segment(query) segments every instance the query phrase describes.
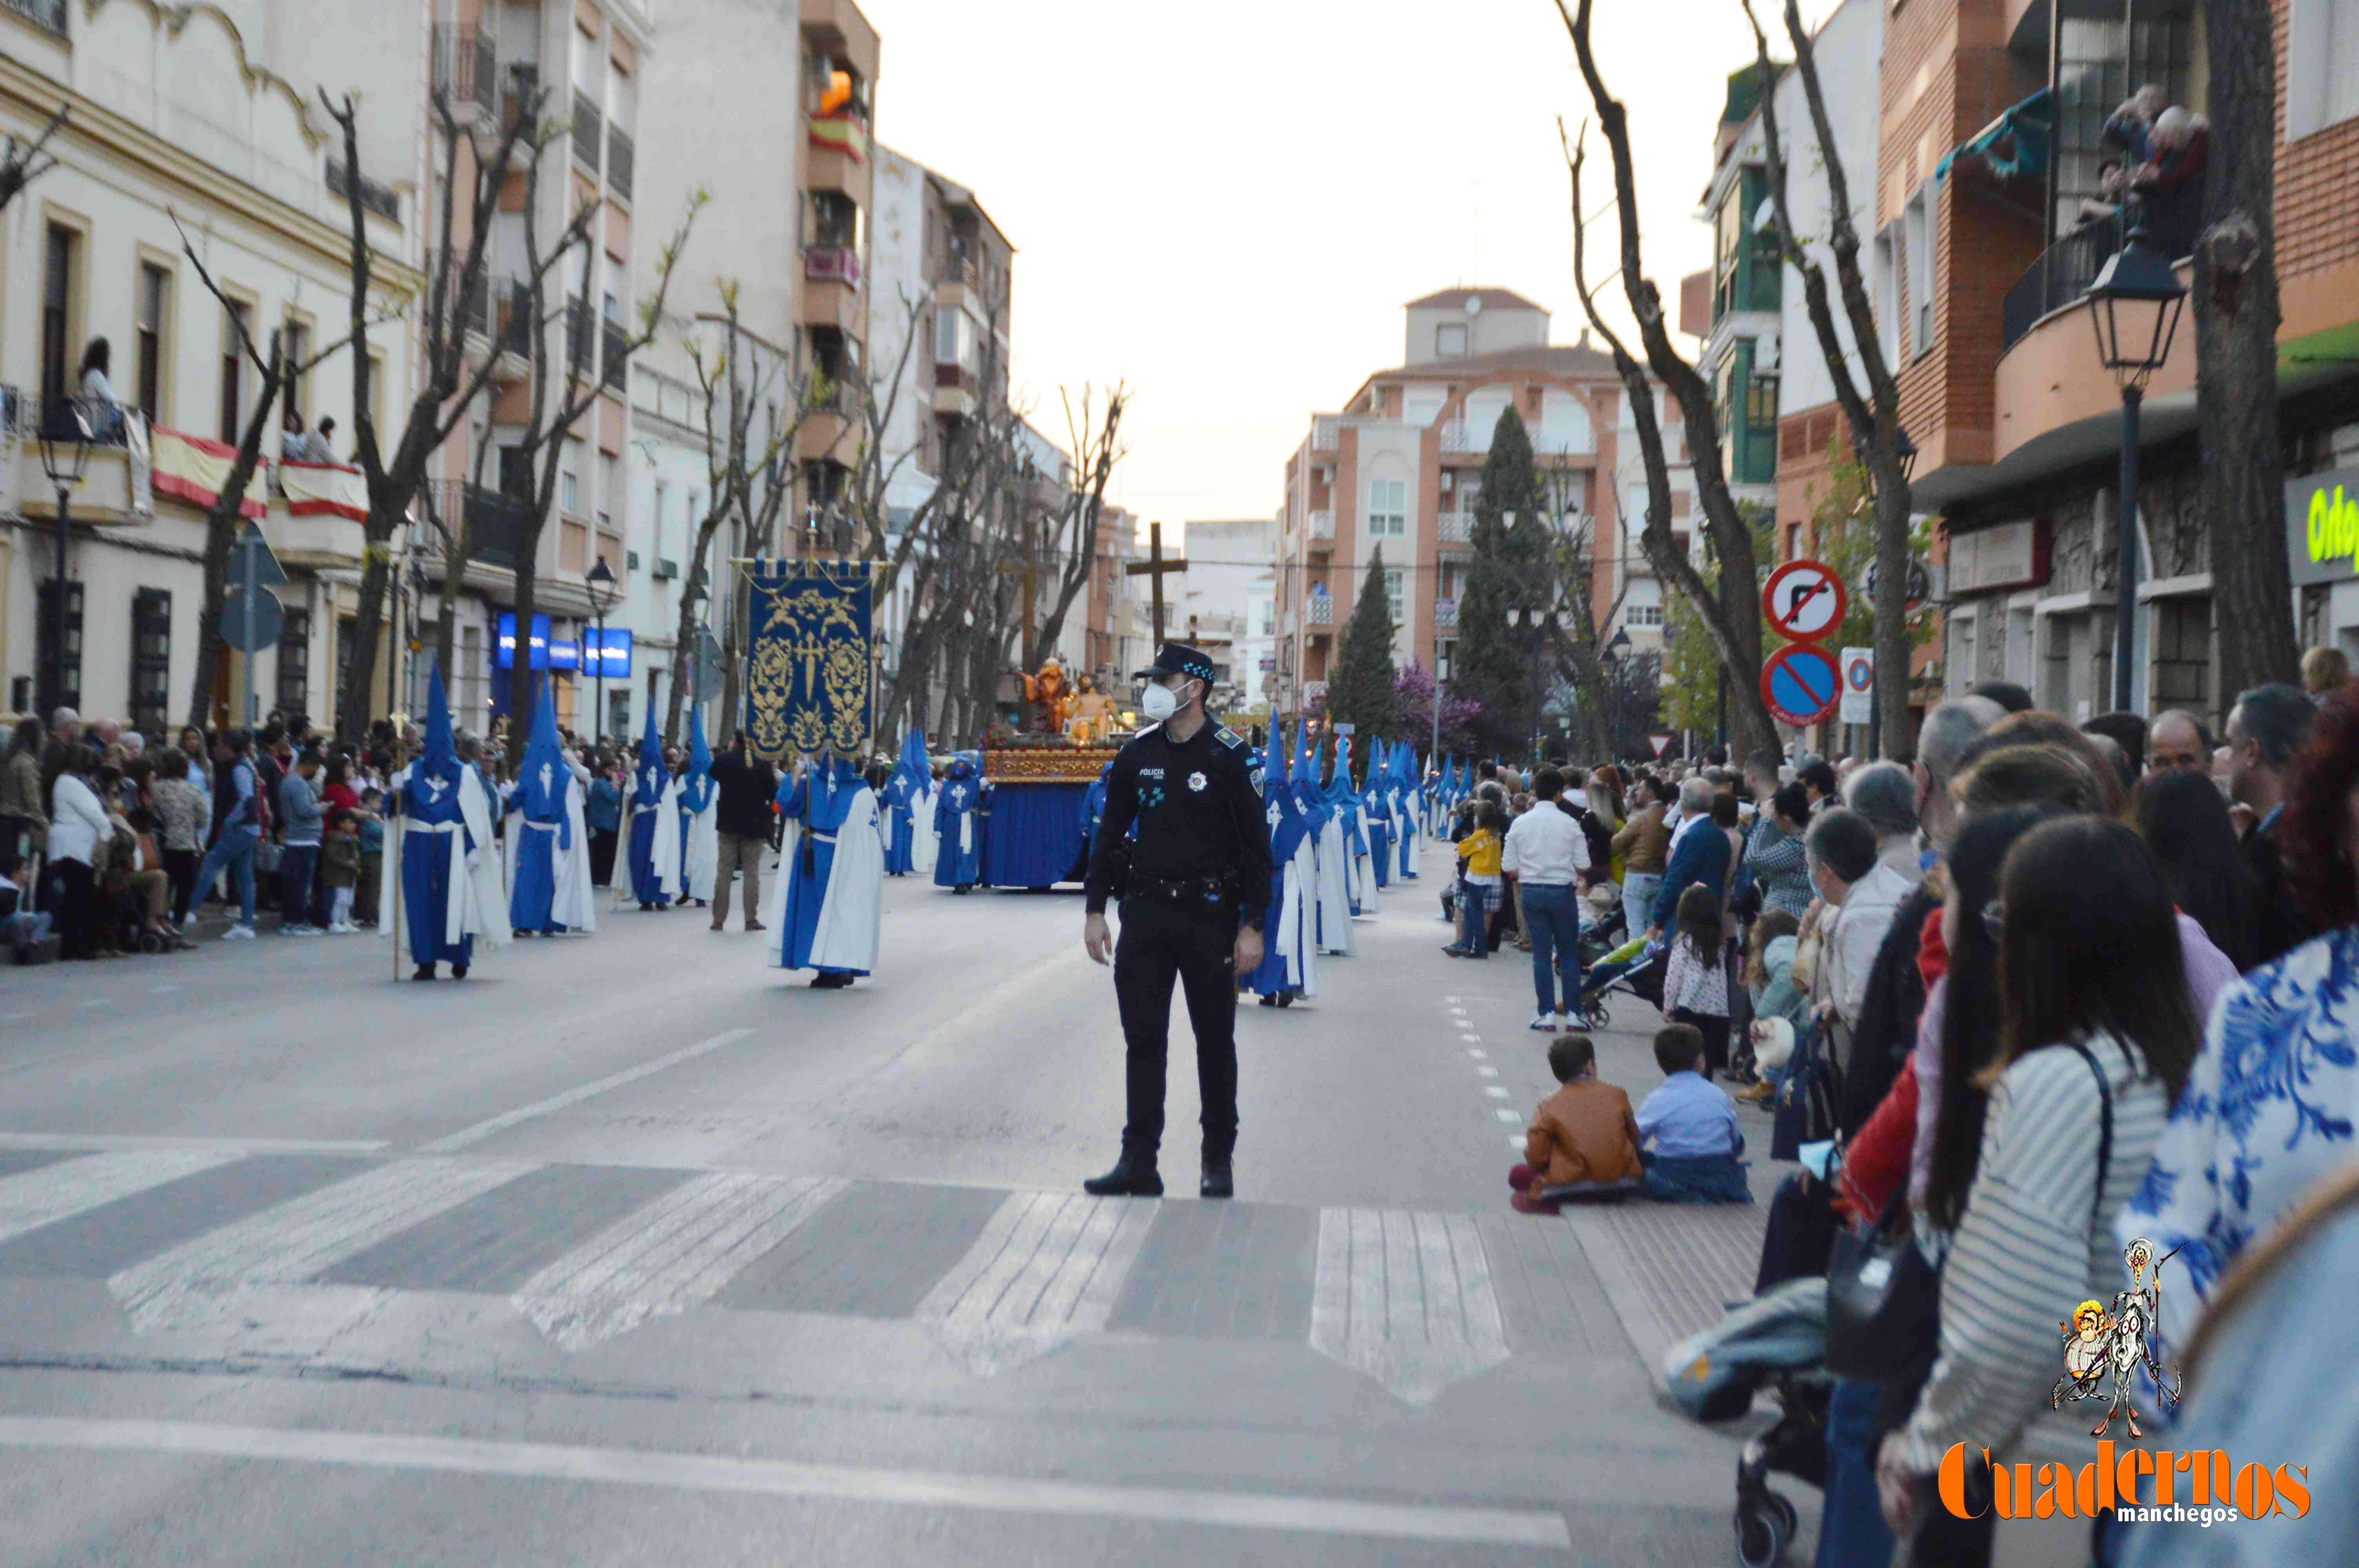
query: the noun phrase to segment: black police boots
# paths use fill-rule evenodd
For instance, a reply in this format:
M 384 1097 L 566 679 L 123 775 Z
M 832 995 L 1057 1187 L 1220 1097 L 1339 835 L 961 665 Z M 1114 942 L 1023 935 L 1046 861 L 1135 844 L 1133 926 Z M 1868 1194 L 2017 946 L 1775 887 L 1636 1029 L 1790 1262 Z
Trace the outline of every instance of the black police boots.
M 1215 1159 L 1208 1156 L 1203 1161 L 1199 1196 L 1207 1199 L 1227 1199 L 1234 1196 L 1234 1182 L 1231 1160 L 1224 1158 Z
M 1159 1197 L 1165 1193 L 1154 1153 L 1125 1148 L 1114 1167 L 1104 1174 L 1083 1182 L 1085 1193 L 1098 1196 L 1119 1195 Z

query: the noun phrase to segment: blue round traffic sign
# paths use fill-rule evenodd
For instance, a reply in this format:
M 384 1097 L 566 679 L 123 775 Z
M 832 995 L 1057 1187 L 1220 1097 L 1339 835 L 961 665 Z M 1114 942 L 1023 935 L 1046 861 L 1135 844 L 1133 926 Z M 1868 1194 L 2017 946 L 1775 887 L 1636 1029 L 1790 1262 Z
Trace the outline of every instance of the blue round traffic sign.
M 1801 728 L 1819 722 L 1833 711 L 1839 701 L 1841 678 L 1834 656 L 1815 643 L 1799 643 L 1779 649 L 1764 665 L 1760 689 L 1764 700 L 1775 719 L 1789 727 Z

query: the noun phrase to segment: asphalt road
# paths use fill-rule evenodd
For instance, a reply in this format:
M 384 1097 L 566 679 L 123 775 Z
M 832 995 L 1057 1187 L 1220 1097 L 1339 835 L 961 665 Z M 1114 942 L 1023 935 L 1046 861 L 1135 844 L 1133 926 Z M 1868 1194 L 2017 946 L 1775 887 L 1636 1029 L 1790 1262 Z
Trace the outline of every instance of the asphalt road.
M 1077 1184 L 1116 1152 L 1123 1065 L 1109 977 L 1082 954 L 1077 894 L 950 896 L 914 881 L 888 885 L 882 974 L 848 992 L 815 992 L 762 961 L 762 937 L 710 932 L 702 911 L 609 914 L 595 936 L 518 942 L 459 983 L 394 984 L 388 946 L 372 936 L 204 946 L 194 955 L 0 972 L 0 1563 L 1715 1563 L 1730 1561 L 1734 1437 L 1681 1422 L 1652 1400 L 1646 1365 L 1739 1265 L 1680 1271 L 1702 1229 L 1655 1249 L 1652 1217 L 1533 1221 L 1504 1206 L 1510 1145 L 1548 1082 L 1522 960 L 1451 962 L 1428 881 L 1391 892 L 1309 1007 L 1243 1010 L 1238 1202 L 1194 1201 L 1196 1105 L 1184 1008 L 1177 1005 L 1165 1202 L 1090 1201 Z M 1636 1034 L 1606 1040 L 1606 1074 L 1642 1095 L 1654 1072 Z

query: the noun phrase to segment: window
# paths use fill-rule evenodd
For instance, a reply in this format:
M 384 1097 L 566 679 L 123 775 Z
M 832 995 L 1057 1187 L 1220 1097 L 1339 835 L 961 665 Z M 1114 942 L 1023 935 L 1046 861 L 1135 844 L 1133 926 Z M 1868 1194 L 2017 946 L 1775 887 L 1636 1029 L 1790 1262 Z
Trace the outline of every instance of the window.
M 277 648 L 277 682 L 276 705 L 282 713 L 290 716 L 307 712 L 310 678 L 310 613 L 307 610 L 290 608 L 286 611 Z
M 1371 481 L 1368 507 L 1368 534 L 1371 538 L 1398 538 L 1406 536 L 1406 481 L 1399 479 L 1378 479 Z
M 81 682 L 82 644 L 83 584 L 70 579 L 62 582 L 63 659 L 52 688 L 46 656 L 40 665 L 46 694 L 37 704 L 44 713 L 60 706 L 79 708 L 82 704 Z M 55 619 L 60 610 L 60 582 L 53 578 L 41 582 L 38 610 L 38 641 L 44 653 L 53 645 Z
M 243 379 L 245 363 L 241 335 L 245 325 L 250 319 L 250 307 L 243 302 L 233 302 L 224 313 L 220 347 L 220 400 L 219 434 L 222 440 L 234 446 L 238 441 L 240 411 L 243 400 Z
M 2293 0 L 2288 24 L 2286 136 L 2296 140 L 2359 114 L 2359 0 Z
M 1406 608 L 1405 568 L 1386 568 L 1384 575 L 1391 618 L 1396 627 L 1402 625 L 1407 618 Z
M 1436 328 L 1435 351 L 1438 357 L 1461 357 L 1467 353 L 1467 328 L 1463 323 L 1441 324 Z
M 1896 231 L 1889 225 L 1875 237 L 1872 265 L 1875 310 L 1877 321 L 1879 341 L 1888 363 L 1898 359 L 1899 298 Z
M 136 317 L 136 384 L 137 405 L 152 424 L 159 419 L 162 401 L 163 359 L 170 300 L 171 275 L 165 267 L 144 262 L 140 265 Z
M 282 352 L 288 371 L 298 371 L 310 357 L 312 341 L 310 329 L 308 324 L 290 319 L 284 324 L 282 335 Z M 285 406 L 305 417 L 308 428 L 311 410 L 308 405 L 309 374 L 301 374 L 284 391 Z
M 654 483 L 651 514 L 649 522 L 651 552 L 658 559 L 663 556 L 664 524 L 668 496 L 668 486 L 665 481 L 658 480 Z
M 560 475 L 560 509 L 565 515 L 580 515 L 579 482 L 572 458 L 569 456 L 563 460 Z
M 167 733 L 169 695 L 171 632 L 171 597 L 168 590 L 141 587 L 136 593 L 132 607 L 132 655 L 130 710 L 131 726 L 150 737 Z
M 2150 708 L 2180 708 L 2201 713 L 2210 709 L 2211 627 L 2211 602 L 2207 595 L 2159 599 L 2152 602 L 2153 667 Z
M 600 490 L 597 515 L 601 529 L 612 530 L 614 514 L 619 509 L 623 497 L 623 482 L 619 458 L 604 454 L 600 460 Z
M 47 229 L 42 304 L 41 391 L 44 399 L 54 399 L 77 394 L 79 390 L 73 384 L 76 362 L 74 357 L 72 311 L 77 288 L 81 238 L 72 229 L 52 223 Z
M 1663 612 L 1661 604 L 1632 603 L 1625 607 L 1625 621 L 1629 625 L 1646 628 L 1658 628 L 1662 625 Z
M 1935 269 L 1934 245 L 1936 219 L 1930 182 L 1910 198 L 1904 218 L 1904 244 L 1908 281 L 1908 302 L 1911 355 L 1923 355 L 1933 347 Z
M 1775 373 L 1765 374 L 1756 372 L 1746 384 L 1745 417 L 1748 425 L 1757 429 L 1773 428 L 1777 422 L 1778 378 Z

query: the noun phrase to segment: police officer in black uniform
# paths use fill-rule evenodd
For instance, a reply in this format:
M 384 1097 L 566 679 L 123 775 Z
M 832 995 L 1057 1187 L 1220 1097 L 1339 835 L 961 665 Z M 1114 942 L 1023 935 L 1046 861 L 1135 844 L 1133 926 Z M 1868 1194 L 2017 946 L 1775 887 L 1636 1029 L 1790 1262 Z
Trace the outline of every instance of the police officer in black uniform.
M 1273 875 L 1259 772 L 1243 738 L 1210 719 L 1203 708 L 1215 672 L 1208 655 L 1190 646 L 1165 643 L 1155 664 L 1137 676 L 1147 683 L 1140 707 L 1152 724 L 1123 748 L 1109 772 L 1103 817 L 1093 846 L 1086 883 L 1085 947 L 1093 960 L 1104 964 L 1110 948 L 1127 1054 L 1127 1118 L 1120 1159 L 1111 1171 L 1083 1184 L 1091 1195 L 1162 1195 L 1157 1152 L 1163 1129 L 1169 1023 L 1174 979 L 1181 982 L 1196 1039 L 1202 1115 L 1201 1196 L 1225 1199 L 1233 1195 L 1232 1157 L 1236 1132 L 1235 980 L 1262 961 L 1262 923 Z M 1112 941 L 1103 911 L 1120 879 L 1122 923 L 1119 943 Z M 1136 844 L 1125 840 L 1135 822 Z

